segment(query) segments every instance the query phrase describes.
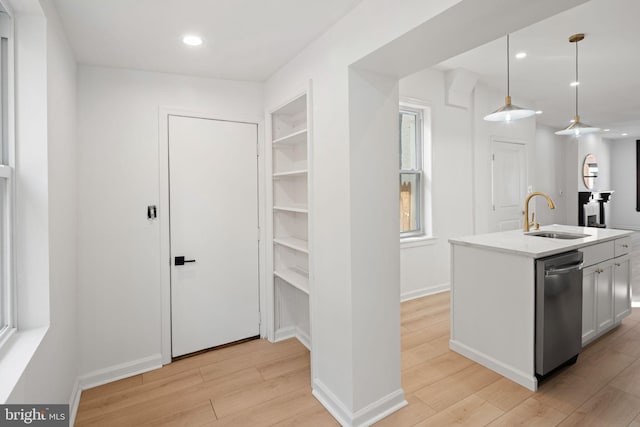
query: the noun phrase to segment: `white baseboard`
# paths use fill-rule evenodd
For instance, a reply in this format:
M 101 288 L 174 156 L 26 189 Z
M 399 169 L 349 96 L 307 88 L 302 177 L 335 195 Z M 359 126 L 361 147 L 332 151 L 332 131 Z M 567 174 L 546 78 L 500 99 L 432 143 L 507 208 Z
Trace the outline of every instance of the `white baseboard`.
M 75 420 L 77 413 L 82 391 L 79 378 L 77 378 L 74 384 L 70 398 L 69 405 L 69 425 L 72 426 L 75 424 Z
M 81 390 L 84 390 L 108 383 L 149 371 L 162 367 L 162 354 L 158 354 L 148 357 L 102 369 L 80 376 L 79 381 Z
M 402 389 L 397 390 L 360 410 L 354 413 L 349 410 L 332 391 L 327 388 L 320 380 L 314 378 L 313 385 L 313 394 L 336 420 L 344 427 L 362 427 L 369 426 L 407 405 L 404 394 Z
M 401 294 L 400 302 L 404 302 L 426 296 L 448 291 L 450 290 L 450 283 L 444 283 L 442 284 L 428 287 L 412 291 L 409 291 Z
M 274 342 L 277 342 L 292 338 L 296 338 L 311 352 L 311 341 L 309 335 L 299 328 L 292 326 L 288 326 L 290 327 L 281 328 L 275 331 L 274 338 Z
M 301 328 L 296 328 L 296 337 L 310 352 L 311 350 L 311 341 L 309 335 L 305 332 L 300 329 Z
M 289 327 L 277 329 L 274 334 L 274 342 L 277 342 L 285 340 L 291 338 L 296 337 L 296 328 L 293 326 L 289 326 Z
M 486 367 L 521 385 L 526 388 L 533 391 L 537 391 L 537 377 L 530 375 L 505 364 L 483 353 L 477 351 L 459 342 L 452 340 L 451 339 L 449 345 L 450 349 Z
M 384 397 L 360 410 L 355 413 L 353 425 L 356 426 L 369 426 L 379 421 L 408 404 L 405 398 L 404 392 L 401 388 Z
M 353 426 L 351 413 L 335 394 L 330 390 L 318 379 L 313 379 L 312 388 L 312 393 L 316 398 L 335 419 L 343 426 Z

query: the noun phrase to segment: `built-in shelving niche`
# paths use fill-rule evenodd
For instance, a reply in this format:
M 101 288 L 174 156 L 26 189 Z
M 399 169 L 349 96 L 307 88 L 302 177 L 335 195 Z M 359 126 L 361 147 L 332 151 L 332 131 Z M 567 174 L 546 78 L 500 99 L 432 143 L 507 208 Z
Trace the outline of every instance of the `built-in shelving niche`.
M 271 113 L 272 182 L 271 193 L 273 216 L 272 230 L 273 288 L 274 317 L 273 322 L 275 341 L 293 337 L 297 338 L 310 349 L 310 307 L 311 289 L 309 277 L 310 256 L 309 243 L 309 142 L 307 95 L 304 94 Z
M 282 279 L 276 276 L 274 280 L 276 308 L 275 312 L 276 316 L 275 321 L 276 327 L 275 340 L 277 341 L 290 338 L 295 337 L 308 348 L 311 348 L 309 313 L 309 296 L 295 288 L 291 287 L 289 283 Z

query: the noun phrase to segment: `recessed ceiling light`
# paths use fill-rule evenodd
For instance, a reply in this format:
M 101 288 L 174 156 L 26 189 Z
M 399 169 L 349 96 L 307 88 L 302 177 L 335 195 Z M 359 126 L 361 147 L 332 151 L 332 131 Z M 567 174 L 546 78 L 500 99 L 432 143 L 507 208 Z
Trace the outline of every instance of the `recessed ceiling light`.
M 527 53 L 525 52 L 519 52 L 514 56 L 518 59 L 524 59 L 527 55 Z
M 185 44 L 189 46 L 198 46 L 202 45 L 203 41 L 201 37 L 194 35 L 185 35 L 182 40 L 184 44 Z
M 543 113 L 543 112 L 542 110 L 538 110 L 534 112 L 536 113 L 535 114 L 539 115 Z
M 608 128 L 603 129 L 604 132 L 608 132 L 611 130 Z
M 573 119 L 568 122 L 573 123 L 575 122 L 575 119 Z
M 572 87 L 578 86 L 581 83 L 578 81 L 573 81 L 575 82 L 571 82 L 570 85 Z
M 628 133 L 623 133 L 620 135 L 624 136 L 628 136 Z

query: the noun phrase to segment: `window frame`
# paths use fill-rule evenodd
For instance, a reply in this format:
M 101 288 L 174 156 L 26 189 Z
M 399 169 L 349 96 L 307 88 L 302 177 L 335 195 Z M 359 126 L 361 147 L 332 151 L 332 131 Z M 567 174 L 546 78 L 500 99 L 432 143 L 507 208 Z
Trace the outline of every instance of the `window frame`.
M 414 230 L 400 232 L 400 239 L 402 243 L 406 243 L 423 240 L 432 239 L 431 183 L 431 109 L 425 102 L 405 98 L 400 100 L 399 107 L 399 155 L 399 186 L 402 182 L 402 175 L 412 174 L 417 176 L 417 183 L 416 204 L 418 228 Z M 401 146 L 402 131 L 400 120 L 403 112 L 416 115 L 416 145 L 415 149 L 416 163 L 416 169 L 402 169 Z
M 17 314 L 16 309 L 17 303 L 14 272 L 15 268 L 14 247 L 15 173 L 15 153 L 14 70 L 14 54 L 13 21 L 9 13 L 0 11 L 0 39 L 6 39 L 5 45 L 6 50 L 0 58 L 0 82 L 2 86 L 0 92 L 0 179 L 5 183 L 0 215 L 0 284 L 2 296 L 0 300 L 0 347 L 2 347 L 17 330 Z

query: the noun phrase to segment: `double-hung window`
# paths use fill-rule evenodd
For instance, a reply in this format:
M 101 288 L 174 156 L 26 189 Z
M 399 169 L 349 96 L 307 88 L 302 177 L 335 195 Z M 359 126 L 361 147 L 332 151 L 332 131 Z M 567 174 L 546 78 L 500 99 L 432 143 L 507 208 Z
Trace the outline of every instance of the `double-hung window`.
M 429 194 L 429 176 L 425 172 L 425 164 L 429 148 L 425 141 L 425 126 L 428 122 L 429 107 L 422 108 L 401 104 L 399 113 L 400 143 L 400 170 L 399 174 L 400 190 L 400 237 L 405 238 L 426 236 L 430 235 L 430 219 L 427 215 L 429 208 L 428 198 Z
M 9 84 L 9 63 L 11 59 L 9 53 L 10 44 L 9 40 L 10 30 L 9 16 L 5 12 L 0 12 L 0 344 L 14 327 L 14 305 L 12 271 L 12 238 L 13 182 L 12 152 L 10 143 Z

